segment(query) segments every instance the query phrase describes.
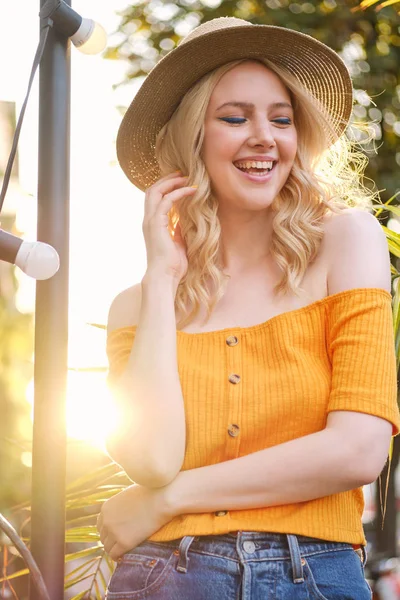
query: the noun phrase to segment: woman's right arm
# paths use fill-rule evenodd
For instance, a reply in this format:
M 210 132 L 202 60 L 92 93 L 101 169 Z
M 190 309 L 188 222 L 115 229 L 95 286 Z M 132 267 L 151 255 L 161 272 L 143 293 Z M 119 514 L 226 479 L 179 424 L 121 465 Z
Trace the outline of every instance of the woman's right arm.
M 186 431 L 183 399 L 177 365 L 176 336 L 176 322 L 174 304 L 177 284 L 174 279 L 155 269 L 147 271 L 140 284 L 118 296 L 111 306 L 108 325 L 109 331 L 125 325 L 127 320 L 137 326 L 133 347 L 126 368 L 113 387 L 113 394 L 120 416 L 120 423 L 107 440 L 107 449 L 111 457 L 120 464 L 134 482 L 149 487 L 162 487 L 174 479 L 181 468 L 184 460 Z
M 185 244 L 178 224 L 172 238 L 168 229 L 168 214 L 175 202 L 188 200 L 196 189 L 187 185 L 187 178 L 172 172 L 146 190 L 143 230 L 147 256 L 147 269 L 140 286 L 136 287 L 135 294 L 140 293 L 140 299 L 123 293 L 114 302 L 110 310 L 108 331 L 130 324 L 137 325 L 136 334 L 127 366 L 115 385 L 115 397 L 120 413 L 119 425 L 107 441 L 107 449 L 114 460 L 119 463 L 134 482 L 149 487 L 163 487 L 172 481 L 181 469 L 185 454 L 186 432 L 184 405 L 177 364 L 175 298 L 178 285 L 187 270 L 188 263 Z

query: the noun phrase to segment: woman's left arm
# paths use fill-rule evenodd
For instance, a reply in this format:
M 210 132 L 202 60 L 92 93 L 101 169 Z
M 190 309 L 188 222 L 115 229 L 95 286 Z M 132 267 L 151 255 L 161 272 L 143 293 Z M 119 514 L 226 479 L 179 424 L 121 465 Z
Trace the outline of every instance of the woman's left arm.
M 163 488 L 164 499 L 171 516 L 190 513 L 199 513 L 212 511 L 248 509 L 303 502 L 352 489 L 372 482 L 378 477 L 386 461 L 392 433 L 392 424 L 384 419 L 363 413 L 347 411 L 332 411 L 328 416 L 326 428 L 318 432 L 235 459 L 207 466 L 180 472 L 172 482 Z
M 351 489 L 372 481 L 377 477 L 386 459 L 392 428 L 391 422 L 366 414 L 347 411 L 334 411 L 329 413 L 327 427 L 322 431 L 235 459 L 203 467 L 179 472 L 174 480 L 162 488 L 148 488 L 134 484 L 103 503 L 98 522 L 100 537 L 108 554 L 115 560 L 125 552 L 141 543 L 178 515 L 223 510 L 240 510 L 306 501 Z

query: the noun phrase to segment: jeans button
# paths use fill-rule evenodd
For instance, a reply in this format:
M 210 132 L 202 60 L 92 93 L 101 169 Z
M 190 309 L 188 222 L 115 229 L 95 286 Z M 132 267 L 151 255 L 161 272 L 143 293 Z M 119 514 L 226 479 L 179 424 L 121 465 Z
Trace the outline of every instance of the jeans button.
M 243 544 L 243 548 L 245 552 L 249 553 L 253 553 L 255 550 L 255 544 L 251 541 L 245 541 Z

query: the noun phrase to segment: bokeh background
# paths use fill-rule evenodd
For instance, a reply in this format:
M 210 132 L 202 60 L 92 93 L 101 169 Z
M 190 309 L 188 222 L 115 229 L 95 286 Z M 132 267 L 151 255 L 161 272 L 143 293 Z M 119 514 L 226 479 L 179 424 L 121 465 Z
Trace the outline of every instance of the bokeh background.
M 174 48 L 181 38 L 203 21 L 220 16 L 235 16 L 257 23 L 284 26 L 310 34 L 336 50 L 346 62 L 354 81 L 355 101 L 353 120 L 370 122 L 376 139 L 364 149 L 369 159 L 365 184 L 379 189 L 381 201 L 397 205 L 396 196 L 400 191 L 400 3 L 383 6 L 369 1 L 362 10 L 359 1 L 224 0 L 134 1 L 128 4 L 127 0 L 75 0 L 72 5 L 80 14 L 100 22 L 108 33 L 108 46 L 100 56 L 86 56 L 71 48 L 72 67 L 71 140 L 70 307 L 69 369 L 67 399 L 68 458 L 67 477 L 69 483 L 111 462 L 104 450 L 104 437 L 113 420 L 113 407 L 105 385 L 106 358 L 104 326 L 111 301 L 119 291 L 141 280 L 146 267 L 144 243 L 142 237 L 143 195 L 130 184 L 116 162 L 115 138 L 122 115 L 148 72 L 161 57 Z M 33 386 L 35 282 L 6 263 L 0 263 L 0 512 L 21 526 L 29 511 L 17 511 L 30 498 Z M 16 121 L 24 99 L 38 38 L 39 1 L 21 0 L 17 3 L 3 2 L 0 8 L 0 184 L 10 150 Z M 31 240 L 36 238 L 38 112 L 38 80 L 36 76 L 25 118 L 11 184 L 0 219 L 1 227 Z M 373 540 L 374 520 L 376 516 L 376 489 L 368 485 L 364 519 Z M 0 583 L 0 598 L 26 597 L 26 578 L 13 580 L 13 586 Z M 399 233 L 400 225 L 395 216 L 383 213 L 380 220 Z M 18 562 L 11 549 L 1 550 L 0 564 Z M 397 482 L 398 474 L 395 468 L 391 478 Z M 75 588 L 65 598 L 78 593 Z

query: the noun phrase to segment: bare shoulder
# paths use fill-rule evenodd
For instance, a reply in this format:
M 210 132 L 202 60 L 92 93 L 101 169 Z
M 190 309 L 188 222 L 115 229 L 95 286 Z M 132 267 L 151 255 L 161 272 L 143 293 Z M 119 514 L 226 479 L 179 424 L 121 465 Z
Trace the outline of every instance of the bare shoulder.
M 142 294 L 141 289 L 141 283 L 137 283 L 119 293 L 114 299 L 110 307 L 108 316 L 107 331 L 109 333 L 114 330 L 119 328 L 137 325 L 140 311 Z
M 390 294 L 391 290 L 391 279 L 390 256 L 385 234 L 377 218 L 370 212 L 353 207 L 344 210 L 339 214 L 330 214 L 325 221 L 324 245 L 327 259 L 328 294 L 333 294 L 353 288 L 368 288 L 372 287 L 386 289 Z
M 358 228 L 363 226 L 363 223 L 372 223 L 379 226 L 379 221 L 368 211 L 353 207 L 348 207 L 337 214 L 332 212 L 330 212 L 324 216 L 325 233 L 328 238 L 336 235 L 343 231 L 343 229 L 350 229 L 356 227 Z

